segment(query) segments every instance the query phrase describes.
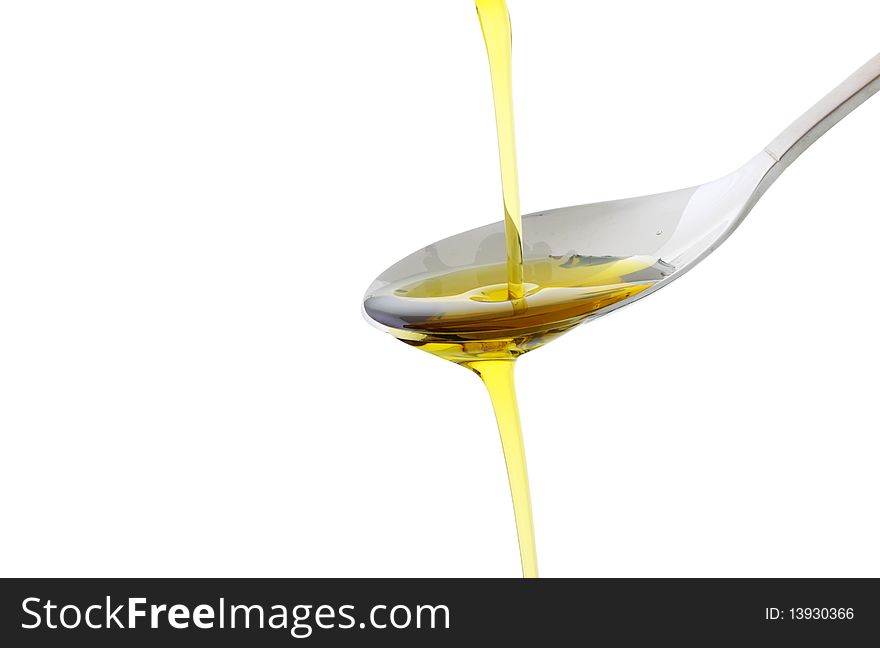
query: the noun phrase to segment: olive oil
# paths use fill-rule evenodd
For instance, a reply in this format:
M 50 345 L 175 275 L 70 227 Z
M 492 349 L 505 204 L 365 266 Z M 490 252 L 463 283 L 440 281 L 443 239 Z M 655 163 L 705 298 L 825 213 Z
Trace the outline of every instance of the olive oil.
M 527 469 L 514 383 L 514 367 L 517 357 L 554 339 L 590 317 L 645 290 L 668 275 L 673 269 L 656 258 L 645 256 L 614 257 L 581 255 L 574 251 L 558 256 L 537 253 L 541 246 L 531 246 L 528 258 L 524 258 L 523 223 L 520 208 L 513 120 L 511 52 L 512 42 L 509 16 L 505 0 L 475 0 L 487 51 L 493 91 L 502 185 L 506 258 L 485 262 L 485 240 L 472 264 L 448 266 L 430 245 L 416 263 L 400 262 L 415 273 L 396 282 L 379 278 L 363 303 L 365 315 L 385 330 L 410 345 L 470 369 L 480 377 L 489 392 L 501 438 L 513 502 L 523 576 L 538 577 L 538 568 Z

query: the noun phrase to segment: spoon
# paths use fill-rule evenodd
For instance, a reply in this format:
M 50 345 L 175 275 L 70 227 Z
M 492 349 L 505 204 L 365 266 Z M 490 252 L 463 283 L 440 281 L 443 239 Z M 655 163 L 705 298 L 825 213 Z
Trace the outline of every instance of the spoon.
M 729 237 L 773 182 L 808 147 L 844 117 L 880 89 L 880 57 L 879 53 L 813 106 L 742 167 L 724 177 L 702 185 L 653 195 L 555 209 L 523 216 L 524 257 L 588 260 L 645 258 L 658 260 L 647 286 L 628 297 L 584 312 L 565 325 L 564 331 L 588 319 L 603 315 L 656 291 L 695 266 Z M 369 322 L 399 338 L 415 342 L 428 338 L 420 322 L 432 321 L 449 313 L 453 305 L 400 297 L 400 287 L 439 273 L 503 263 L 506 252 L 503 222 L 499 222 L 446 238 L 406 257 L 381 274 L 368 289 L 362 309 Z M 518 318 L 512 314 L 505 322 L 504 338 L 525 332 L 534 337 L 536 330 L 518 329 Z M 469 316 L 480 315 L 473 310 L 484 306 L 487 316 L 511 304 L 488 303 L 481 307 L 470 300 L 467 306 Z

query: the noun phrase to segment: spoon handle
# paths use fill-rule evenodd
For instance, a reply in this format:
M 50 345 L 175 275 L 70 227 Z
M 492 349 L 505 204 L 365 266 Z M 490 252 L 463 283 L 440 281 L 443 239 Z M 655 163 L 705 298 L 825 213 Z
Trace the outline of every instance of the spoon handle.
M 764 150 L 784 167 L 788 165 L 813 143 L 839 121 L 880 89 L 880 53 L 871 59 L 835 88 L 776 137 Z

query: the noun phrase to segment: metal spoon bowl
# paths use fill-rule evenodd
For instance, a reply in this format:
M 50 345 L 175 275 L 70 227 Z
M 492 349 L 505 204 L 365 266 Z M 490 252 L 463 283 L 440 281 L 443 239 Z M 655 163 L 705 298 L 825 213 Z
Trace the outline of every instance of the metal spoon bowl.
M 773 182 L 805 150 L 836 123 L 880 89 L 880 53 L 823 98 L 741 168 L 717 180 L 702 185 L 646 196 L 561 208 L 523 216 L 524 259 L 575 256 L 586 258 L 626 258 L 640 256 L 655 258 L 662 269 L 648 288 L 587 315 L 584 320 L 601 316 L 652 293 L 692 268 L 727 239 Z M 506 253 L 504 223 L 497 222 L 438 241 L 402 259 L 382 273 L 367 290 L 362 310 L 370 323 L 405 338 L 400 322 L 424 305 L 396 294 L 395 288 L 445 271 L 504 263 Z M 485 309 L 499 309 L 499 304 L 488 304 Z

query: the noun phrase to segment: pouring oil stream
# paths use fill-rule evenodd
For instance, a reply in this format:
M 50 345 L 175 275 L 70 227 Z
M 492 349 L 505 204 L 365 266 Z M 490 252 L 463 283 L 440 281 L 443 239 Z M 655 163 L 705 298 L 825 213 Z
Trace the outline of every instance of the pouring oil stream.
M 522 312 L 527 308 L 524 300 L 522 222 L 519 193 L 513 114 L 512 77 L 512 32 L 508 9 L 505 0 L 476 0 L 476 7 L 487 51 L 492 84 L 501 173 L 507 258 L 507 295 L 515 312 Z M 538 578 L 537 558 L 529 483 L 517 400 L 514 383 L 514 369 L 515 357 L 465 363 L 480 376 L 488 391 L 492 402 L 501 439 L 513 503 L 523 576 L 529 578 Z
M 508 298 L 516 304 L 524 297 L 523 280 L 523 262 L 522 221 L 520 204 L 513 113 L 512 80 L 512 33 L 508 10 L 505 0 L 476 0 L 476 7 L 487 51 L 493 92 L 503 197 L 507 260 Z
M 538 571 L 528 476 L 514 381 L 514 363 L 520 355 L 546 344 L 599 311 L 630 298 L 662 279 L 667 269 L 652 256 L 584 256 L 573 250 L 554 256 L 548 246 L 533 248 L 528 259 L 524 258 L 521 217 L 517 181 L 511 85 L 511 27 L 505 0 L 475 0 L 487 50 L 494 98 L 504 209 L 505 260 L 482 257 L 479 248 L 472 263 L 449 267 L 433 245 L 416 254 L 415 264 L 403 261 L 408 270 L 398 277 L 393 269 L 368 292 L 363 309 L 370 320 L 405 343 L 465 367 L 477 374 L 489 392 L 500 434 L 512 497 L 523 576 L 538 577 Z

